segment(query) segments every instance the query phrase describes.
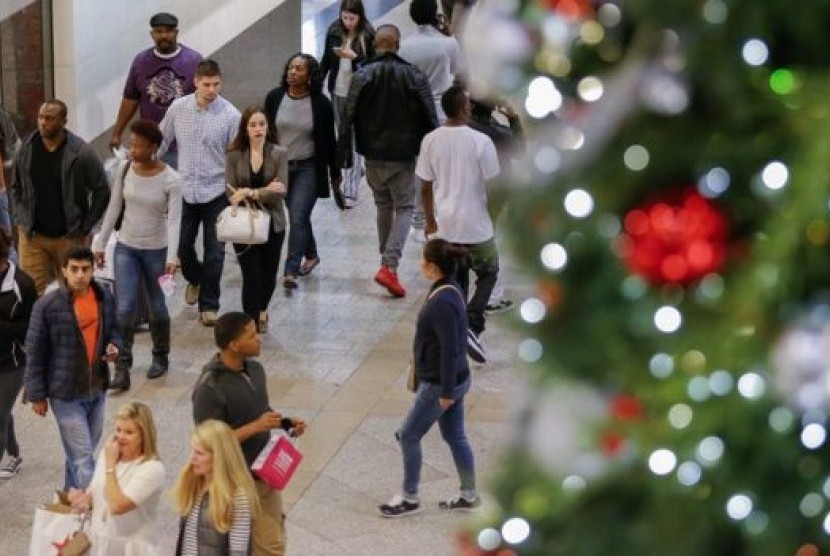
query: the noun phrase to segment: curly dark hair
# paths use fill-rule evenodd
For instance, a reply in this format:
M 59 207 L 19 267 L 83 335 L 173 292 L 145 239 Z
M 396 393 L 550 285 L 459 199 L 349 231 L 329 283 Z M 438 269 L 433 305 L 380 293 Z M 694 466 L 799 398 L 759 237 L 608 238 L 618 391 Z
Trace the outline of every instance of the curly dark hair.
M 157 147 L 160 146 L 163 141 L 163 135 L 158 126 L 154 121 L 143 119 L 138 119 L 131 124 L 129 128 L 130 132 L 136 135 L 144 138 L 153 145 Z
M 288 90 L 287 75 L 289 66 L 294 59 L 299 58 L 304 59 L 309 75 L 309 88 L 312 94 L 322 94 L 323 86 L 323 81 L 320 69 L 319 63 L 313 56 L 301 52 L 297 52 L 289 57 L 284 66 L 281 81 L 282 88 Z

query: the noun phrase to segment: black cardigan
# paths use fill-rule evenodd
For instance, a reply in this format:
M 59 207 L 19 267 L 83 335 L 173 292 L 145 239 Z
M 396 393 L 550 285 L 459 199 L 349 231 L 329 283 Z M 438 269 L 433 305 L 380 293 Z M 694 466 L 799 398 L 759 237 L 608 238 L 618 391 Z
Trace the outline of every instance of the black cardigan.
M 342 47 L 345 31 L 339 18 L 329 26 L 326 36 L 324 48 L 320 63 L 320 72 L 323 78 L 327 80 L 327 89 L 333 95 L 334 88 L 339 70 L 340 59 L 334 52 L 334 47 Z M 357 56 L 352 62 L 352 71 L 356 72 L 366 61 L 372 59 L 376 54 L 374 44 L 375 31 L 369 24 L 362 40 L 356 39 L 352 46 Z
M 335 163 L 336 143 L 333 110 L 330 100 L 321 93 L 311 93 L 313 128 L 312 132 L 315 150 L 314 158 L 316 181 L 317 197 L 322 198 L 330 197 L 329 180 L 339 180 L 341 176 L 341 170 Z M 267 93 L 264 103 L 264 111 L 267 121 L 269 132 L 279 145 L 279 139 L 276 128 L 275 120 L 279 107 L 286 92 L 283 87 L 277 87 Z

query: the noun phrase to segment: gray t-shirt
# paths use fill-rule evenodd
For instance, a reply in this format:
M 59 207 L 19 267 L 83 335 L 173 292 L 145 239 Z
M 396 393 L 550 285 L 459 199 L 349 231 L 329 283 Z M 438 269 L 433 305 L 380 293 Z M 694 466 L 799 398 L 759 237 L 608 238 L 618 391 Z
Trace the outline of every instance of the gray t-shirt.
M 122 183 L 123 166 L 119 166 L 117 176 L 112 188 L 110 203 L 105 214 L 100 232 L 93 243 L 93 251 L 103 251 L 123 206 L 125 210 L 118 236 L 118 241 L 132 248 L 154 250 L 167 247 L 167 262 L 175 262 L 177 255 L 182 203 L 180 178 L 178 173 L 167 165 L 161 173 L 151 177 L 138 176 L 131 167 Z
M 294 99 L 285 93 L 276 115 L 275 122 L 277 131 L 278 143 L 288 150 L 288 160 L 301 160 L 314 157 L 313 122 L 311 97 L 307 96 L 299 99 Z

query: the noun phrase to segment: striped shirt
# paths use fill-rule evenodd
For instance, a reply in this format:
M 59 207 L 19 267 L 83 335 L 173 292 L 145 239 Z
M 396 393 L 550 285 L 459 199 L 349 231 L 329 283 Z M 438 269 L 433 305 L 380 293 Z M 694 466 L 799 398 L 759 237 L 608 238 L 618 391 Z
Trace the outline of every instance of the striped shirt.
M 242 490 L 238 490 L 234 496 L 233 507 L 233 522 L 228 532 L 229 552 L 230 556 L 247 556 L 251 530 L 251 518 L 249 501 L 246 495 Z M 198 556 L 198 525 L 201 503 L 204 493 L 201 493 L 195 501 L 194 505 L 186 519 L 183 534 L 181 556 Z
M 225 156 L 227 148 L 236 135 L 241 117 L 240 113 L 229 101 L 219 96 L 204 109 L 199 108 L 194 93 L 175 100 L 171 105 L 160 124 L 160 128 L 164 136 L 164 140 L 158 152 L 159 158 L 166 152 L 171 142 L 175 139 L 178 146 L 178 169 L 181 179 L 183 200 L 189 204 L 206 203 L 215 199 L 225 193 Z

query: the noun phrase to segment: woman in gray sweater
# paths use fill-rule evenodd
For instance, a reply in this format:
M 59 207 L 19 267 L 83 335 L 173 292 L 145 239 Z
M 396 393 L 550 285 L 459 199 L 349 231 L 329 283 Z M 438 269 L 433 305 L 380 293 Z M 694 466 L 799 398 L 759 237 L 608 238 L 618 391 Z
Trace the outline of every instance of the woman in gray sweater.
M 152 379 L 162 376 L 168 371 L 170 343 L 170 318 L 159 280 L 161 275 L 175 275 L 181 215 L 181 185 L 178 173 L 155 156 L 163 138 L 158 126 L 150 120 L 137 120 L 130 127 L 130 160 L 119 166 L 101 229 L 92 246 L 99 268 L 105 265 L 105 247 L 112 231 L 117 229 L 117 241 L 113 260 L 116 286 L 116 314 L 123 345 L 116 362 L 115 376 L 110 384 L 110 389 L 127 390 L 130 386 L 130 370 L 132 366 L 132 348 L 138 308 L 137 293 L 140 287 L 146 288 L 150 315 L 150 328 L 152 343 L 152 361 L 147 376 Z
M 268 133 L 267 121 L 263 110 L 258 107 L 249 107 L 244 112 L 240 121 L 239 131 L 226 156 L 226 180 L 230 202 L 234 205 L 247 201 L 251 201 L 270 211 L 271 225 L 266 243 L 254 245 L 234 244 L 243 279 L 242 294 L 242 309 L 255 320 L 259 334 L 267 331 L 268 316 L 267 309 L 276 286 L 278 266 L 285 237 L 286 222 L 284 200 L 287 193 L 288 171 L 288 157 L 286 149 L 266 140 Z

